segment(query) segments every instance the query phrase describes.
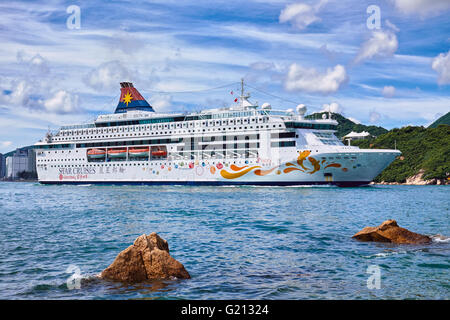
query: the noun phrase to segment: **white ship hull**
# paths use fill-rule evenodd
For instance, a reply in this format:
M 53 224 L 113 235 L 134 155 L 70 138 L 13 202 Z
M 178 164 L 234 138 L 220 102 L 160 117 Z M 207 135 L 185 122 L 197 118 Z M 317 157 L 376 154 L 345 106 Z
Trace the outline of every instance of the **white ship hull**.
M 352 150 L 352 153 L 316 153 L 299 160 L 299 157 L 292 157 L 290 161 L 283 161 L 279 164 L 259 159 L 245 160 L 230 159 L 226 160 L 182 161 L 173 162 L 161 161 L 125 161 L 105 163 L 93 163 L 77 164 L 66 167 L 38 168 L 39 181 L 44 184 L 182 184 L 215 185 L 324 185 L 355 186 L 368 184 L 401 153 L 396 150 Z

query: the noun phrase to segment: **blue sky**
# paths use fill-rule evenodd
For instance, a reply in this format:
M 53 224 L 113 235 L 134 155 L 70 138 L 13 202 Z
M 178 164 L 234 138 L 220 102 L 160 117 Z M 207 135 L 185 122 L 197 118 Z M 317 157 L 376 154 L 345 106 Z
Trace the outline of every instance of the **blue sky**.
M 297 103 L 305 103 L 309 113 L 331 108 L 358 122 L 391 128 L 409 125 L 427 125 L 450 109 L 450 0 L 394 0 L 368 1 L 332 0 L 300 1 L 264 0 L 244 1 L 49 1 L 12 1 L 0 5 L 0 152 L 6 152 L 18 147 L 31 144 L 42 138 L 49 127 L 54 130 L 63 125 L 92 121 L 97 115 L 112 112 L 117 104 L 120 81 L 132 81 L 157 111 L 184 111 L 227 106 L 233 103 L 232 89 L 236 92 L 241 78 L 257 90 L 249 88 L 253 101 L 268 102 L 276 109 L 294 108 Z M 68 29 L 66 22 L 70 15 L 66 10 L 71 5 L 80 6 L 80 29 Z M 379 8 L 379 28 L 369 29 L 367 22 L 371 15 L 367 10 L 371 4 Z M 179 92 L 203 90 L 229 84 L 226 88 L 189 93 Z M 268 92 L 283 99 L 275 98 L 264 93 Z

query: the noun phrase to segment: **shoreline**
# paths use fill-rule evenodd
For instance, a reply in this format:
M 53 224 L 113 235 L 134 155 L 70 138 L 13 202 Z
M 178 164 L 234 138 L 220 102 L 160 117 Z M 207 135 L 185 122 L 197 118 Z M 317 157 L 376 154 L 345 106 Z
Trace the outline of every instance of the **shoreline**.
M 442 183 L 430 183 L 426 181 L 427 182 L 421 183 L 408 183 L 390 182 L 386 182 L 382 181 L 384 182 L 372 182 L 368 185 L 390 185 L 409 186 L 438 186 L 436 185 L 443 186 L 450 185 L 450 182 Z
M 38 182 L 40 181 L 36 179 L 26 180 L 8 180 L 4 179 L 6 180 L 0 180 L 0 182 Z
M 400 183 L 402 182 L 385 182 L 387 181 L 376 182 L 372 181 L 369 185 L 415 185 L 419 186 L 430 185 L 450 185 L 450 180 L 446 179 L 432 179 L 428 180 L 416 179 L 407 178 L 406 182 Z
M 384 181 L 378 182 L 372 182 L 371 184 L 376 183 L 374 184 L 389 185 L 449 185 L 450 183 L 450 177 L 445 178 L 443 179 L 439 179 L 435 178 L 426 180 L 422 178 L 426 170 L 422 169 L 418 171 L 418 173 L 412 176 L 408 177 L 404 183 L 396 182 L 388 182 Z
M 432 179 L 430 180 L 425 180 L 414 182 L 406 182 L 402 183 L 398 182 L 384 182 L 386 181 L 379 182 L 375 182 L 373 181 L 368 184 L 370 185 L 389 185 L 410 186 L 423 186 L 428 185 L 432 186 L 441 185 L 441 186 L 450 185 L 450 180 L 440 179 Z M 39 180 L 0 180 L 0 182 L 22 183 L 28 183 L 33 182 L 38 184 Z

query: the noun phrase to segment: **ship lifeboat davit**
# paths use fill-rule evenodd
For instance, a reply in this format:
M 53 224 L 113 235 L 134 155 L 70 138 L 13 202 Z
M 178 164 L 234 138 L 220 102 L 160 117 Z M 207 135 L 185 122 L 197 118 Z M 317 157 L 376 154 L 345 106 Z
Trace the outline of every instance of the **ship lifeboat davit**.
M 129 155 L 133 157 L 148 157 L 149 151 L 149 147 L 139 147 L 135 148 L 130 148 L 129 151 Z
M 91 158 L 96 159 L 100 158 L 104 158 L 106 154 L 106 150 L 102 149 L 89 149 L 87 152 L 88 157 Z
M 166 156 L 167 154 L 168 153 L 164 150 L 156 150 L 151 152 L 152 156 L 163 157 L 161 156 Z
M 107 152 L 109 158 L 117 158 L 126 157 L 127 150 L 125 149 L 127 148 L 121 148 L 119 149 L 109 149 Z

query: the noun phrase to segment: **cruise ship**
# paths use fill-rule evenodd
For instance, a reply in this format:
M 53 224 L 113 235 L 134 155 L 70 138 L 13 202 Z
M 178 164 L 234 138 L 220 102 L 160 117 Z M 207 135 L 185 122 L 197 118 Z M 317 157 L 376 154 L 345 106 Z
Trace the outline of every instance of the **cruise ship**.
M 368 184 L 401 153 L 397 150 L 365 149 L 345 145 L 334 135 L 338 122 L 325 114 L 321 119 L 305 119 L 306 107 L 301 104 L 294 110 L 274 110 L 268 102 L 260 106 L 250 101 L 250 95 L 244 92 L 243 81 L 240 96 L 231 107 L 204 110 L 199 112 L 161 113 L 154 109 L 130 82 L 122 82 L 119 102 L 113 114 L 99 115 L 95 121 L 80 125 L 64 126 L 54 133 L 48 132 L 44 139 L 35 144 L 37 173 L 41 184 L 185 184 L 228 185 L 317 185 L 358 186 Z

